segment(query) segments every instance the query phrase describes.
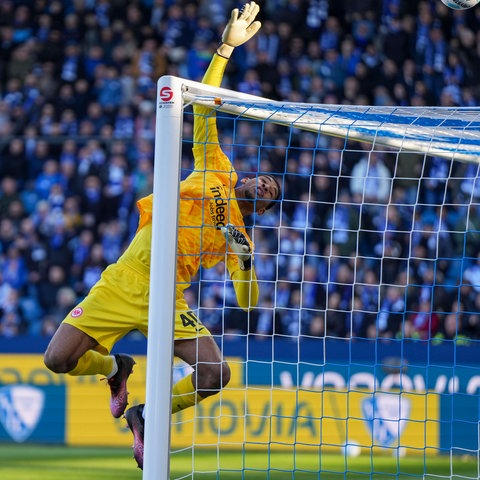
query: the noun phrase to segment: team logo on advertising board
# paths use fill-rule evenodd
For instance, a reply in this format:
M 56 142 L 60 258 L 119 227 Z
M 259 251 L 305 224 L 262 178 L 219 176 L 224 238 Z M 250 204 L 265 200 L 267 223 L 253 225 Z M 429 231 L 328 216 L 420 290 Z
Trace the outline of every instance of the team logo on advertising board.
M 35 387 L 27 385 L 13 385 L 0 388 L 0 422 L 6 431 L 15 442 L 20 443 L 26 440 L 34 431 L 41 417 L 44 408 L 45 400 L 45 395 L 43 391 Z
M 362 401 L 361 406 L 364 419 L 367 427 L 371 434 L 375 444 L 379 446 L 386 447 L 390 446 L 398 442 L 409 419 L 411 410 L 411 401 L 400 394 L 376 394 Z

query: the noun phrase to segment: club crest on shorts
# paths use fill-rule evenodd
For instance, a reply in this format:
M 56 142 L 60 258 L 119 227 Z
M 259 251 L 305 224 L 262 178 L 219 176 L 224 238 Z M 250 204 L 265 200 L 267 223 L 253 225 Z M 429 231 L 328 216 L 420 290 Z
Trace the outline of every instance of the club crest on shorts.
M 26 440 L 34 431 L 40 419 L 44 408 L 45 400 L 45 395 L 42 390 L 32 386 L 26 385 L 14 385 L 0 388 L 0 422 L 6 431 L 15 442 L 20 443 Z
M 81 316 L 83 313 L 83 309 L 80 307 L 75 307 L 71 312 L 71 317 L 75 318 Z

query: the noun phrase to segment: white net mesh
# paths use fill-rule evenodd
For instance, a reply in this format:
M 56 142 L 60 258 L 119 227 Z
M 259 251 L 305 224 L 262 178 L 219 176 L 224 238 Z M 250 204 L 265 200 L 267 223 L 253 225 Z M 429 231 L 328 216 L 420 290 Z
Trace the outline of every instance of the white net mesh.
M 258 308 L 247 314 L 237 307 L 232 285 L 223 267 L 199 271 L 187 300 L 218 341 L 233 371 L 231 383 L 218 395 L 172 417 L 172 473 L 178 478 L 453 478 L 478 478 L 478 379 L 474 366 L 480 332 L 477 295 L 480 285 L 478 254 L 480 243 L 478 160 L 480 156 L 479 113 L 478 109 L 392 108 L 283 104 L 239 96 L 221 89 L 201 91 L 188 85 L 185 100 L 215 107 L 223 150 L 228 154 L 239 176 L 268 173 L 280 179 L 283 192 L 281 202 L 269 212 L 246 219 L 248 230 L 255 243 L 255 266 L 260 288 Z M 191 171 L 189 134 L 192 117 L 188 112 L 184 119 L 183 178 Z

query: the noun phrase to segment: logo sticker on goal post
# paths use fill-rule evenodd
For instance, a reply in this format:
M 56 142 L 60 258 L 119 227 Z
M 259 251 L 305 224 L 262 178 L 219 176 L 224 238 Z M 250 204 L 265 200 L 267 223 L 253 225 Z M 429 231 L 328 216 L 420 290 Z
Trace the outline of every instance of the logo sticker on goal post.
M 388 447 L 397 444 L 406 426 L 410 416 L 411 408 L 411 401 L 400 394 L 376 394 L 362 401 L 361 407 L 365 423 L 372 436 L 375 446 Z
M 175 103 L 174 100 L 174 92 L 171 87 L 167 86 L 162 86 L 164 87 L 159 88 L 158 94 L 159 100 L 158 107 L 159 109 L 163 108 L 167 108 L 171 106 Z

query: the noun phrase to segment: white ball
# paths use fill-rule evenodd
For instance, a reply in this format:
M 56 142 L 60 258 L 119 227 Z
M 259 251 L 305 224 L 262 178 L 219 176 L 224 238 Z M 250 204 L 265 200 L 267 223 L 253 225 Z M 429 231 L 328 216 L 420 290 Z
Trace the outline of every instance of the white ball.
M 349 457 L 357 457 L 361 455 L 361 448 L 359 445 L 355 444 L 349 444 L 345 445 L 344 450 L 345 454 Z
M 407 449 L 404 447 L 398 447 L 397 453 L 398 457 L 405 457 L 407 454 Z
M 478 4 L 480 0 L 441 0 L 446 6 L 452 9 L 461 10 L 463 10 L 471 8 Z

